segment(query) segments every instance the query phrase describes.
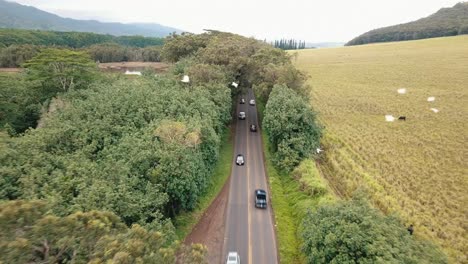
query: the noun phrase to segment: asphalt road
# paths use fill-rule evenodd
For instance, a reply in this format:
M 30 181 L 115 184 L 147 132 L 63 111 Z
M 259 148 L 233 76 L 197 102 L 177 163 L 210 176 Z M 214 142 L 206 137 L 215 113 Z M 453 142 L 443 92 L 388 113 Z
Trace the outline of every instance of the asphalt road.
M 246 104 L 240 104 L 237 101 L 237 114 L 241 111 L 246 112 L 246 120 L 241 120 L 237 119 L 237 124 L 236 128 L 233 165 L 231 173 L 229 196 L 227 207 L 225 236 L 223 249 L 225 257 L 229 251 L 237 251 L 241 258 L 241 263 L 258 264 L 264 263 L 269 264 L 277 263 L 277 252 L 270 200 L 264 166 L 264 159 L 262 149 L 262 143 L 261 132 L 251 132 L 249 128 L 250 124 L 255 124 L 258 126 L 256 106 L 249 105 L 250 99 L 254 99 L 253 91 L 249 89 L 248 94 L 241 97 L 246 99 Z M 263 189 L 267 191 L 268 209 L 259 209 L 255 208 L 254 199 L 254 189 Z M 235 164 L 235 159 L 237 154 L 243 154 L 245 159 L 245 166 L 239 166 Z M 224 264 L 227 259 L 223 258 Z

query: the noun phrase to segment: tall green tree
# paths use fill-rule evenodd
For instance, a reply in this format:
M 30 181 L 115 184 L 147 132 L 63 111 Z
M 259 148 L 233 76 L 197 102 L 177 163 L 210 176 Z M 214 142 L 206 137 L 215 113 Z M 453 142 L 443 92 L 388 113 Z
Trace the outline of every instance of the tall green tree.
M 41 82 L 43 88 L 50 90 L 55 93 L 60 92 L 66 92 L 73 89 L 78 89 L 86 87 L 95 79 L 97 69 L 96 65 L 91 59 L 89 55 L 83 52 L 74 51 L 63 49 L 45 49 L 36 56 L 23 65 L 28 69 L 28 74 L 30 79 L 37 80 Z

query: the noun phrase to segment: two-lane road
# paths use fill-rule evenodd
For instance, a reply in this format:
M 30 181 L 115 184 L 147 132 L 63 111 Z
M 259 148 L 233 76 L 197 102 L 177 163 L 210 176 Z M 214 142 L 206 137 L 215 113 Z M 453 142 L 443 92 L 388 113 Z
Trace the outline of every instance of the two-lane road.
M 241 263 L 258 264 L 273 264 L 277 263 L 277 250 L 271 210 L 271 205 L 268 203 L 267 209 L 259 209 L 255 208 L 254 199 L 254 189 L 263 189 L 267 191 L 268 201 L 269 202 L 269 193 L 265 171 L 262 147 L 262 139 L 260 129 L 258 125 L 257 111 L 256 106 L 249 105 L 249 101 L 255 98 L 252 89 L 248 89 L 248 94 L 242 96 L 246 100 L 245 104 L 238 104 L 237 110 L 237 114 L 241 111 L 246 112 L 246 120 L 237 120 L 236 132 L 235 137 L 234 158 L 239 154 L 243 154 L 245 159 L 245 165 L 241 166 L 233 165 L 231 173 L 229 196 L 227 208 L 225 237 L 223 249 L 225 257 L 229 251 L 237 251 L 241 258 Z M 250 132 L 250 124 L 256 124 L 258 128 L 258 132 Z M 235 163 L 235 159 L 231 162 Z

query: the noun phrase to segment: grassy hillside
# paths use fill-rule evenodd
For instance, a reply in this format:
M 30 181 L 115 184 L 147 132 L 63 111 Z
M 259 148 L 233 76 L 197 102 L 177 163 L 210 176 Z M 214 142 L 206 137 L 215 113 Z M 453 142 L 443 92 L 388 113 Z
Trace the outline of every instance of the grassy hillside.
M 66 31 L 92 32 L 101 34 L 122 35 L 140 35 L 154 37 L 164 37 L 174 32 L 182 32 L 177 29 L 157 24 L 133 24 L 111 23 L 105 23 L 93 20 L 79 20 L 61 17 L 38 9 L 34 7 L 22 5 L 16 3 L 0 0 L 0 28 L 36 29 L 41 30 Z
M 312 103 L 319 113 L 319 117 L 327 129 L 323 140 L 326 161 L 322 169 L 333 186 L 342 196 L 348 196 L 356 189 L 363 186 L 369 190 L 376 206 L 385 212 L 397 212 L 408 224 L 413 223 L 415 227 L 415 234 L 433 239 L 441 245 L 454 262 L 467 262 L 467 244 L 466 205 L 468 201 L 467 161 L 468 131 L 466 124 L 468 91 L 468 35 L 415 41 L 337 48 L 299 51 L 296 65 L 310 74 L 310 83 L 312 87 Z M 385 114 L 406 115 L 407 121 L 385 122 Z M 407 94 L 396 93 L 398 88 L 407 88 Z M 435 102 L 426 101 L 429 96 L 435 96 Z M 429 108 L 437 108 L 441 112 L 435 113 Z
M 468 34 L 468 2 L 461 2 L 450 8 L 442 8 L 437 12 L 429 16 L 412 22 L 376 29 L 363 34 L 348 42 L 346 45 L 359 45 L 368 43 L 383 42 L 421 39 L 448 36 L 452 36 L 464 34 Z

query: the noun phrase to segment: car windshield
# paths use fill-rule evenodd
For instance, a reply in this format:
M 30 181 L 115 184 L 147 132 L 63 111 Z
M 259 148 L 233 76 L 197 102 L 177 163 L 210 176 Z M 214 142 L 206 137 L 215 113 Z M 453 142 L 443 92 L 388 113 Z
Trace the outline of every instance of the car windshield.
M 257 199 L 262 200 L 266 200 L 266 195 L 260 194 L 258 194 L 257 197 Z
M 230 261 L 236 261 L 236 257 L 234 256 L 229 256 L 228 259 Z

